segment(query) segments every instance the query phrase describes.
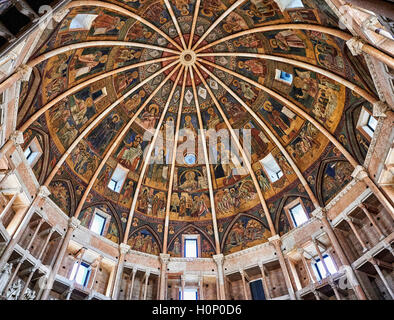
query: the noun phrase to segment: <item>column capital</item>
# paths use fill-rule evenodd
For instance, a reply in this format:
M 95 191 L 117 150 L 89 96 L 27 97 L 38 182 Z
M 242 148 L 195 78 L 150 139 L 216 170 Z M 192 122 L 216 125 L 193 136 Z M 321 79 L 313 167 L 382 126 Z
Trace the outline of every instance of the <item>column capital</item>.
M 359 55 L 363 53 L 362 49 L 365 43 L 364 41 L 357 37 L 354 37 L 345 42 L 347 45 L 352 54 L 355 56 Z
M 17 71 L 19 74 L 22 81 L 29 81 L 32 71 L 33 68 L 31 66 L 24 64 L 19 66 Z
M 370 28 L 376 28 L 378 24 L 379 26 L 379 21 L 376 16 L 371 16 L 362 23 L 363 28 L 366 30 L 368 30 Z
M 386 112 L 390 109 L 386 102 L 382 101 L 377 101 L 377 102 L 373 104 L 373 116 L 376 117 L 387 117 Z
M 327 209 L 325 208 L 319 207 L 315 209 L 312 213 L 313 216 L 320 220 L 322 220 L 322 219 L 327 217 Z
M 51 193 L 48 188 L 47 186 L 40 186 L 38 193 L 38 197 L 43 198 L 47 198 Z
M 268 241 L 271 243 L 279 243 L 280 246 L 281 242 L 281 239 L 279 235 L 277 234 L 273 236 L 269 238 L 268 237 Z
M 303 256 L 304 252 L 304 249 L 300 247 L 297 247 L 296 251 L 297 249 L 297 253 L 298 253 Z
M 371 253 L 369 252 L 368 252 L 364 254 L 364 258 L 368 261 L 374 265 L 375 263 L 376 265 L 376 262 L 373 257 Z
M 222 254 L 216 254 L 218 255 L 214 255 L 212 256 L 213 260 L 217 263 L 215 264 L 222 265 L 224 261 L 224 255 Z
M 121 243 L 119 246 L 120 253 L 124 255 L 129 251 L 131 247 L 128 245 L 124 243 Z
M 364 203 L 363 202 L 359 202 L 361 203 L 358 203 L 358 207 L 364 210 L 364 209 L 367 210 L 367 209 Z
M 170 259 L 170 255 L 168 254 L 160 253 L 159 258 L 162 264 L 168 265 Z
M 19 145 L 23 144 L 24 143 L 24 139 L 23 132 L 17 130 L 13 132 L 10 137 L 10 140 L 13 141 L 14 144 Z
M 368 177 L 368 174 L 363 166 L 359 165 L 358 166 L 357 165 L 351 175 L 354 179 L 358 181 L 362 181 L 364 179 Z
M 77 218 L 73 217 L 71 219 L 70 217 L 69 224 L 68 222 L 69 227 L 73 229 L 73 230 L 77 229 L 81 222 Z

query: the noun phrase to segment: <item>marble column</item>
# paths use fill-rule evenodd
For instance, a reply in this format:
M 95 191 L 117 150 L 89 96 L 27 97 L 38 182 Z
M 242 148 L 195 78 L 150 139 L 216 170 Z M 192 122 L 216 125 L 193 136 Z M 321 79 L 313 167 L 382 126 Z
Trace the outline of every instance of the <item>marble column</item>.
M 2 220 L 3 216 L 11 207 L 15 201 L 17 197 L 20 193 L 18 192 L 19 193 L 15 193 L 9 201 L 4 208 L 0 213 L 0 221 Z
M 181 300 L 184 300 L 184 295 L 185 283 L 185 279 L 184 275 L 181 275 Z
M 312 243 L 313 241 L 314 246 L 322 264 L 326 272 L 326 276 L 329 276 L 331 274 L 328 268 L 326 262 L 325 264 L 324 258 L 320 250 L 317 239 L 316 238 L 312 238 Z
M 389 284 L 387 280 L 381 270 L 375 259 L 372 258 L 368 260 L 374 267 L 383 283 L 390 295 L 393 300 L 394 300 L 394 294 L 392 289 L 391 289 Z
M 160 275 L 160 283 L 159 288 L 160 292 L 159 296 L 159 300 L 166 300 L 165 294 L 166 292 L 166 283 L 167 267 L 170 259 L 170 255 L 161 253 L 159 257 L 160 259 L 161 264 Z
M 33 266 L 35 267 L 30 268 L 30 272 L 28 277 L 22 290 L 20 295 L 18 299 L 19 300 L 23 299 L 23 297 L 26 292 L 32 278 L 34 274 L 38 268 L 38 266 Z
M 198 282 L 199 288 L 199 300 L 204 300 L 204 278 L 202 274 L 199 278 L 199 284 Z
M 339 242 L 337 237 L 330 223 L 327 218 L 327 214 L 325 208 L 320 208 L 320 210 L 315 210 L 314 215 L 317 218 L 321 221 L 324 230 L 328 236 L 332 245 L 340 260 L 342 267 L 346 273 L 347 279 L 351 285 L 356 295 L 359 300 L 366 300 L 367 298 L 365 294 L 347 257 Z
M 124 261 L 126 253 L 130 250 L 130 246 L 122 242 L 119 246 L 120 255 L 118 260 L 117 265 L 114 283 L 114 285 L 112 293 L 112 297 L 113 301 L 118 299 L 121 283 L 123 272 Z
M 21 238 L 22 234 L 21 230 L 25 229 L 31 218 L 36 209 L 36 205 L 38 201 L 47 197 L 51 194 L 46 186 L 41 186 L 38 191 L 38 193 L 36 197 L 31 204 L 29 208 L 25 213 L 15 232 L 13 233 L 12 237 L 6 247 L 0 259 L 0 269 L 2 269 L 6 262 L 7 262 L 13 251 L 15 246 Z
M 76 277 L 80 268 L 83 258 L 83 256 L 86 250 L 85 248 L 81 248 L 81 249 L 77 256 L 78 256 L 78 265 L 76 269 L 76 271 L 74 275 L 73 279 L 71 279 L 74 283 L 76 278 Z
M 363 252 L 366 252 L 368 249 L 366 245 L 361 237 L 352 220 L 352 218 L 347 216 L 344 219 L 349 225 L 351 229 L 355 235 L 357 239 L 363 248 Z
M 42 257 L 44 253 L 48 246 L 48 244 L 52 235 L 55 231 L 55 230 L 56 229 L 52 228 L 48 230 L 48 234 L 42 247 L 37 257 L 37 260 L 41 260 Z
M 316 289 L 312 289 L 312 291 L 314 295 L 316 300 L 321 300 L 320 296 Z
M 17 265 L 14 270 L 11 277 L 9 279 L 5 288 L 3 292 L 3 296 L 6 297 L 9 289 L 12 285 L 15 278 L 18 273 L 20 268 L 25 260 L 26 260 L 26 256 L 22 256 L 22 257 L 17 260 L 19 260 Z
M 137 272 L 137 268 L 134 267 L 132 270 L 132 278 L 130 287 L 129 291 L 128 300 L 132 300 L 133 298 L 133 293 L 135 281 L 135 277 Z
M 268 285 L 268 281 L 267 277 L 265 273 L 265 268 L 263 262 L 260 261 L 259 264 L 258 264 L 261 271 L 262 277 L 262 282 L 266 299 L 268 300 L 271 299 L 271 295 L 270 294 Z
M 240 269 L 239 272 L 241 276 L 243 288 L 244 300 L 249 300 L 249 298 L 247 292 L 246 281 L 245 277 L 244 270 Z
M 224 255 L 222 254 L 216 254 L 218 255 L 213 255 L 213 259 L 215 262 L 217 266 L 217 277 L 219 288 L 219 299 L 221 300 L 225 300 L 226 298 L 225 288 L 224 273 L 223 262 L 224 264 Z
M 378 225 L 376 221 L 372 215 L 363 203 L 360 203 L 359 206 L 372 224 L 374 228 L 377 232 L 379 235 L 379 240 L 381 240 L 385 238 L 385 235 L 381 229 Z
M 91 282 L 91 289 L 93 292 L 95 285 L 95 283 L 98 271 L 100 267 L 103 256 L 99 255 L 92 265 L 94 266 L 94 273 Z
M 305 269 L 309 279 L 310 284 L 311 284 L 315 283 L 315 279 L 313 275 L 313 271 L 311 270 L 310 269 L 309 265 L 304 255 L 304 250 L 302 248 L 298 248 L 298 251 L 301 256 L 301 259 L 303 263 Z
M 41 218 L 36 227 L 34 232 L 25 249 L 29 251 L 30 251 L 30 248 L 34 241 L 39 231 L 39 230 L 44 222 L 45 222 L 45 219 Z
M 146 300 L 147 296 L 148 285 L 149 281 L 150 271 L 147 271 L 146 274 L 145 278 L 144 293 L 143 300 Z
M 279 235 L 275 235 L 275 236 L 269 238 L 269 242 L 274 246 L 279 262 L 284 278 L 287 289 L 291 300 L 296 300 L 296 298 L 293 287 L 292 286 L 290 277 L 286 264 L 281 248 L 281 241 Z
M 70 300 L 72 292 L 73 292 L 74 288 L 72 285 L 65 293 L 66 297 L 65 296 L 65 300 Z
M 63 241 L 60 242 L 61 244 L 59 251 L 54 262 L 53 268 L 50 272 L 47 280 L 45 288 L 41 297 L 41 300 L 47 300 L 60 267 L 67 249 L 70 240 L 75 229 L 79 226 L 80 222 L 77 218 L 73 217 L 69 219 L 69 226 L 65 235 Z
M 328 282 L 331 287 L 332 288 L 334 293 L 337 300 L 342 300 L 340 295 L 338 291 L 338 287 L 334 280 L 333 281 L 332 277 L 329 277 Z

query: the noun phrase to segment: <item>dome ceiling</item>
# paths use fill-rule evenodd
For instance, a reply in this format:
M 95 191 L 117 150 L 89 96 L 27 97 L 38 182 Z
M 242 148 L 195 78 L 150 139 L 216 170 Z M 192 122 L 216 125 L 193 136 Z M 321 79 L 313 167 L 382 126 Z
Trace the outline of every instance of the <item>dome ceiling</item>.
M 257 190 L 250 173 L 232 175 L 231 170 L 237 163 L 207 165 L 198 135 L 195 139 L 196 152 L 183 152 L 177 159 L 171 180 L 171 155 L 174 138 L 166 128 L 176 125 L 180 113 L 180 129 L 189 129 L 197 134 L 200 127 L 199 114 L 205 129 L 240 129 L 251 129 L 252 156 L 251 165 L 278 232 L 282 234 L 289 229 L 282 209 L 284 205 L 298 197 L 302 198 L 308 211 L 313 211 L 314 207 L 298 177 L 278 146 L 278 141 L 293 159 L 323 206 L 334 197 L 350 179 L 351 167 L 329 140 L 303 117 L 274 97 L 244 79 L 250 79 L 284 96 L 312 116 L 340 139 L 346 148 L 350 148 L 344 118 L 345 110 L 363 100 L 342 85 L 318 73 L 287 63 L 239 54 L 243 53 L 262 54 L 293 59 L 326 69 L 365 87 L 345 53 L 343 41 L 321 32 L 288 29 L 251 33 L 209 46 L 212 42 L 236 33 L 261 26 L 285 23 L 309 23 L 338 28 L 333 14 L 323 1 L 303 1 L 305 8 L 281 12 L 273 0 L 244 1 L 222 20 L 218 19 L 235 1 L 202 0 L 197 10 L 194 0 L 172 1 L 170 8 L 162 1 L 110 1 L 119 8 L 84 3 L 73 7 L 36 56 L 67 45 L 95 41 L 96 45 L 66 51 L 49 59 L 38 66 L 40 81 L 34 106 L 26 116 L 45 105 L 64 92 L 71 92 L 35 122 L 25 134 L 26 143 L 36 136 L 46 152 L 34 170 L 41 184 L 65 153 L 71 152 L 49 185 L 52 199 L 70 216 L 77 210 L 83 226 L 97 207 L 112 216 L 106 237 L 115 242 L 123 240 L 131 207 L 133 214 L 130 222 L 129 243 L 133 249 L 157 255 L 163 250 L 166 211 L 169 183 L 173 191 L 169 211 L 168 251 L 175 256 L 180 255 L 179 242 L 181 233 L 199 233 L 202 240 L 202 257 L 209 257 L 216 251 L 209 179 L 211 179 L 221 250 L 227 254 L 267 241 L 270 232 Z M 165 156 L 167 163 L 145 165 L 144 157 L 148 150 L 147 132 L 154 135 L 159 125 L 164 141 L 157 140 L 152 157 Z M 273 155 L 284 175 L 272 183 L 259 162 L 269 154 Z M 118 163 L 128 169 L 127 178 L 118 193 L 107 187 Z M 111 45 L 97 44 L 100 40 L 125 42 Z M 33 80 L 22 89 L 22 98 L 32 86 Z M 254 113 L 249 112 L 236 98 L 235 93 Z M 286 84 L 286 73 L 294 77 Z M 177 144 L 179 148 L 185 139 L 181 137 Z M 360 152 L 360 158 L 366 154 L 364 149 Z M 263 129 L 257 118 L 266 125 Z M 218 21 L 212 31 L 208 29 Z

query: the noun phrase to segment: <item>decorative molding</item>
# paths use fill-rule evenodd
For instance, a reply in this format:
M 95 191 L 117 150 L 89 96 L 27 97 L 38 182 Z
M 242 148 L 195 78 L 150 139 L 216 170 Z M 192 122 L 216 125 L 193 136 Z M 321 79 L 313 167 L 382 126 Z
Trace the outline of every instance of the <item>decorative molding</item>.
M 70 218 L 68 226 L 73 229 L 74 231 L 79 226 L 81 222 L 77 218 L 74 217 Z
M 379 80 L 377 71 L 373 61 L 372 62 L 372 58 L 369 55 L 364 53 L 363 55 L 366 62 L 371 75 L 373 80 L 380 100 L 384 101 L 385 99 L 385 95 L 384 95 L 382 86 L 380 80 Z
M 219 265 L 223 265 L 224 261 L 224 255 L 222 254 L 216 254 L 218 255 L 213 255 L 213 257 L 212 257 L 216 264 Z
M 355 56 L 359 55 L 363 53 L 363 51 L 362 49 L 365 44 L 365 42 L 359 38 L 358 37 L 354 37 L 347 41 L 346 40 L 346 45 L 347 45 L 351 53 Z
M 389 109 L 389 106 L 383 101 L 379 101 L 373 104 L 373 116 L 376 117 L 387 117 L 386 113 Z
M 20 65 L 17 70 L 17 73 L 19 73 L 21 81 L 29 81 L 33 68 L 31 66 L 24 64 L 22 65 Z
M 124 255 L 129 251 L 131 247 L 128 245 L 124 243 L 121 243 L 119 246 L 120 253 Z
M 40 186 L 37 196 L 41 198 L 47 198 L 51 193 L 48 188 L 47 186 Z
M 322 220 L 322 219 L 327 217 L 327 210 L 326 208 L 318 207 L 320 208 L 316 208 L 311 214 L 316 218 L 320 220 Z
M 168 254 L 160 253 L 159 258 L 162 264 L 167 265 L 168 265 L 168 264 L 170 260 L 170 255 Z
M 15 131 L 11 134 L 10 139 L 11 140 L 12 140 L 14 144 L 19 145 L 20 145 L 24 143 L 24 139 L 23 132 L 19 131 Z
M 363 166 L 359 165 L 357 165 L 351 175 L 354 179 L 354 180 L 358 181 L 362 181 L 364 179 L 368 177 L 368 174 Z

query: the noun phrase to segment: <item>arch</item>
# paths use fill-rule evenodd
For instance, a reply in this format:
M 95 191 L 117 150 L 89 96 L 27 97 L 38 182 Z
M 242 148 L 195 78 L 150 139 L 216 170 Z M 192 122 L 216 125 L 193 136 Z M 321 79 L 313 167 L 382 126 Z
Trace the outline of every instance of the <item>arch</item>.
M 354 119 L 354 113 L 355 113 L 357 109 L 361 108 L 364 103 L 363 101 L 359 101 L 354 103 L 351 106 L 345 110 L 345 126 L 348 140 L 350 148 L 351 148 L 352 152 L 360 163 L 363 163 L 365 159 L 366 154 L 366 152 L 364 157 L 360 144 L 358 143 L 357 136 L 357 120 Z
M 237 221 L 243 216 L 253 219 L 260 223 L 265 229 L 269 230 L 269 227 L 261 220 L 255 216 L 249 213 L 238 213 L 233 219 L 228 226 L 223 236 L 221 243 L 221 252 L 224 252 L 224 246 L 230 232 L 231 232 L 232 228 Z
M 204 56 L 208 57 L 213 56 L 231 56 L 253 58 L 263 59 L 285 63 L 295 66 L 318 73 L 327 77 L 337 82 L 354 91 L 365 99 L 372 103 L 376 103 L 378 100 L 375 95 L 364 89 L 356 85 L 344 78 L 334 73 L 320 67 L 307 63 L 294 59 L 287 58 L 273 55 L 262 54 L 248 53 L 239 53 L 224 52 L 222 53 L 214 53 L 200 54 L 199 56 L 203 57 Z M 210 64 L 211 62 L 205 60 L 197 57 L 197 60 L 203 63 Z
M 99 1 L 72 1 L 65 7 L 68 9 L 84 6 L 89 6 L 102 7 L 108 9 L 113 10 L 135 19 L 149 27 L 153 30 L 157 32 L 177 48 L 182 51 L 182 48 L 172 39 L 165 33 L 153 24 L 136 14 L 120 6 L 110 3 Z
M 26 116 L 34 100 L 34 99 L 37 95 L 38 90 L 42 82 L 41 75 L 37 67 L 33 68 L 33 76 L 34 78 L 32 83 L 30 87 L 28 88 L 29 92 L 20 106 L 18 111 L 17 120 L 17 126 L 19 126 Z
M 308 201 L 310 201 L 310 199 L 304 195 L 297 193 L 293 194 L 288 194 L 284 197 L 281 200 L 279 204 L 279 205 L 275 211 L 275 229 L 279 231 L 280 216 L 283 214 L 284 214 L 283 209 L 286 204 L 287 200 L 292 197 L 299 197 Z
M 167 251 L 170 248 L 174 240 L 187 229 L 192 228 L 203 235 L 209 242 L 213 249 L 214 250 L 215 250 L 215 246 L 213 242 L 212 241 L 211 236 L 208 235 L 204 230 L 197 226 L 190 223 L 188 223 L 183 227 L 176 233 L 174 235 L 170 241 L 169 242 L 167 247 Z
M 122 223 L 116 210 L 112 204 L 108 201 L 97 201 L 99 202 L 95 202 L 84 207 L 81 211 L 82 213 L 82 211 L 92 207 L 96 207 L 100 205 L 107 206 L 109 209 L 111 213 L 111 215 L 115 220 L 119 233 L 119 242 L 121 242 L 124 233 L 123 232 Z M 74 215 L 73 215 L 77 218 L 79 217 Z
M 326 201 L 324 201 L 323 190 L 322 185 L 323 187 L 324 179 L 324 175 L 328 164 L 331 163 L 340 162 L 349 163 L 347 160 L 339 157 L 332 157 L 330 158 L 324 159 L 320 164 L 317 172 L 316 183 L 316 187 L 318 198 L 322 205 L 324 206 L 326 205 Z M 325 189 L 325 193 L 329 192 Z
M 48 170 L 49 164 L 50 147 L 49 136 L 45 131 L 35 126 L 30 128 L 30 130 L 37 132 L 37 133 L 42 139 L 43 146 L 42 144 L 42 152 L 43 150 L 42 159 L 42 164 L 40 173 L 39 177 L 36 177 L 40 185 L 42 184 L 44 180 Z
M 332 36 L 340 38 L 347 41 L 353 38 L 353 36 L 345 32 L 335 29 L 326 27 L 319 25 L 303 24 L 284 24 L 272 25 L 254 28 L 239 32 L 222 38 L 218 40 L 212 42 L 207 45 L 196 50 L 196 54 L 218 44 L 244 35 L 268 31 L 281 30 L 285 29 L 304 30 L 316 31 L 331 35 Z M 394 69 L 394 59 L 388 55 L 368 44 L 364 44 L 362 47 L 362 51 L 374 57 Z
M 64 183 L 67 187 L 68 192 L 70 196 L 69 202 L 70 206 L 70 210 L 68 213 L 68 215 L 66 211 L 67 216 L 71 216 L 75 209 L 75 195 L 73 185 L 70 180 L 60 178 L 52 181 L 52 183 L 60 182 Z
M 154 230 L 152 227 L 147 224 L 146 224 L 137 228 L 132 232 L 128 235 L 128 240 L 135 234 L 140 231 L 145 230 L 149 231 L 152 235 L 157 243 L 158 243 L 159 247 L 159 251 L 162 252 L 162 243 L 158 235 Z

